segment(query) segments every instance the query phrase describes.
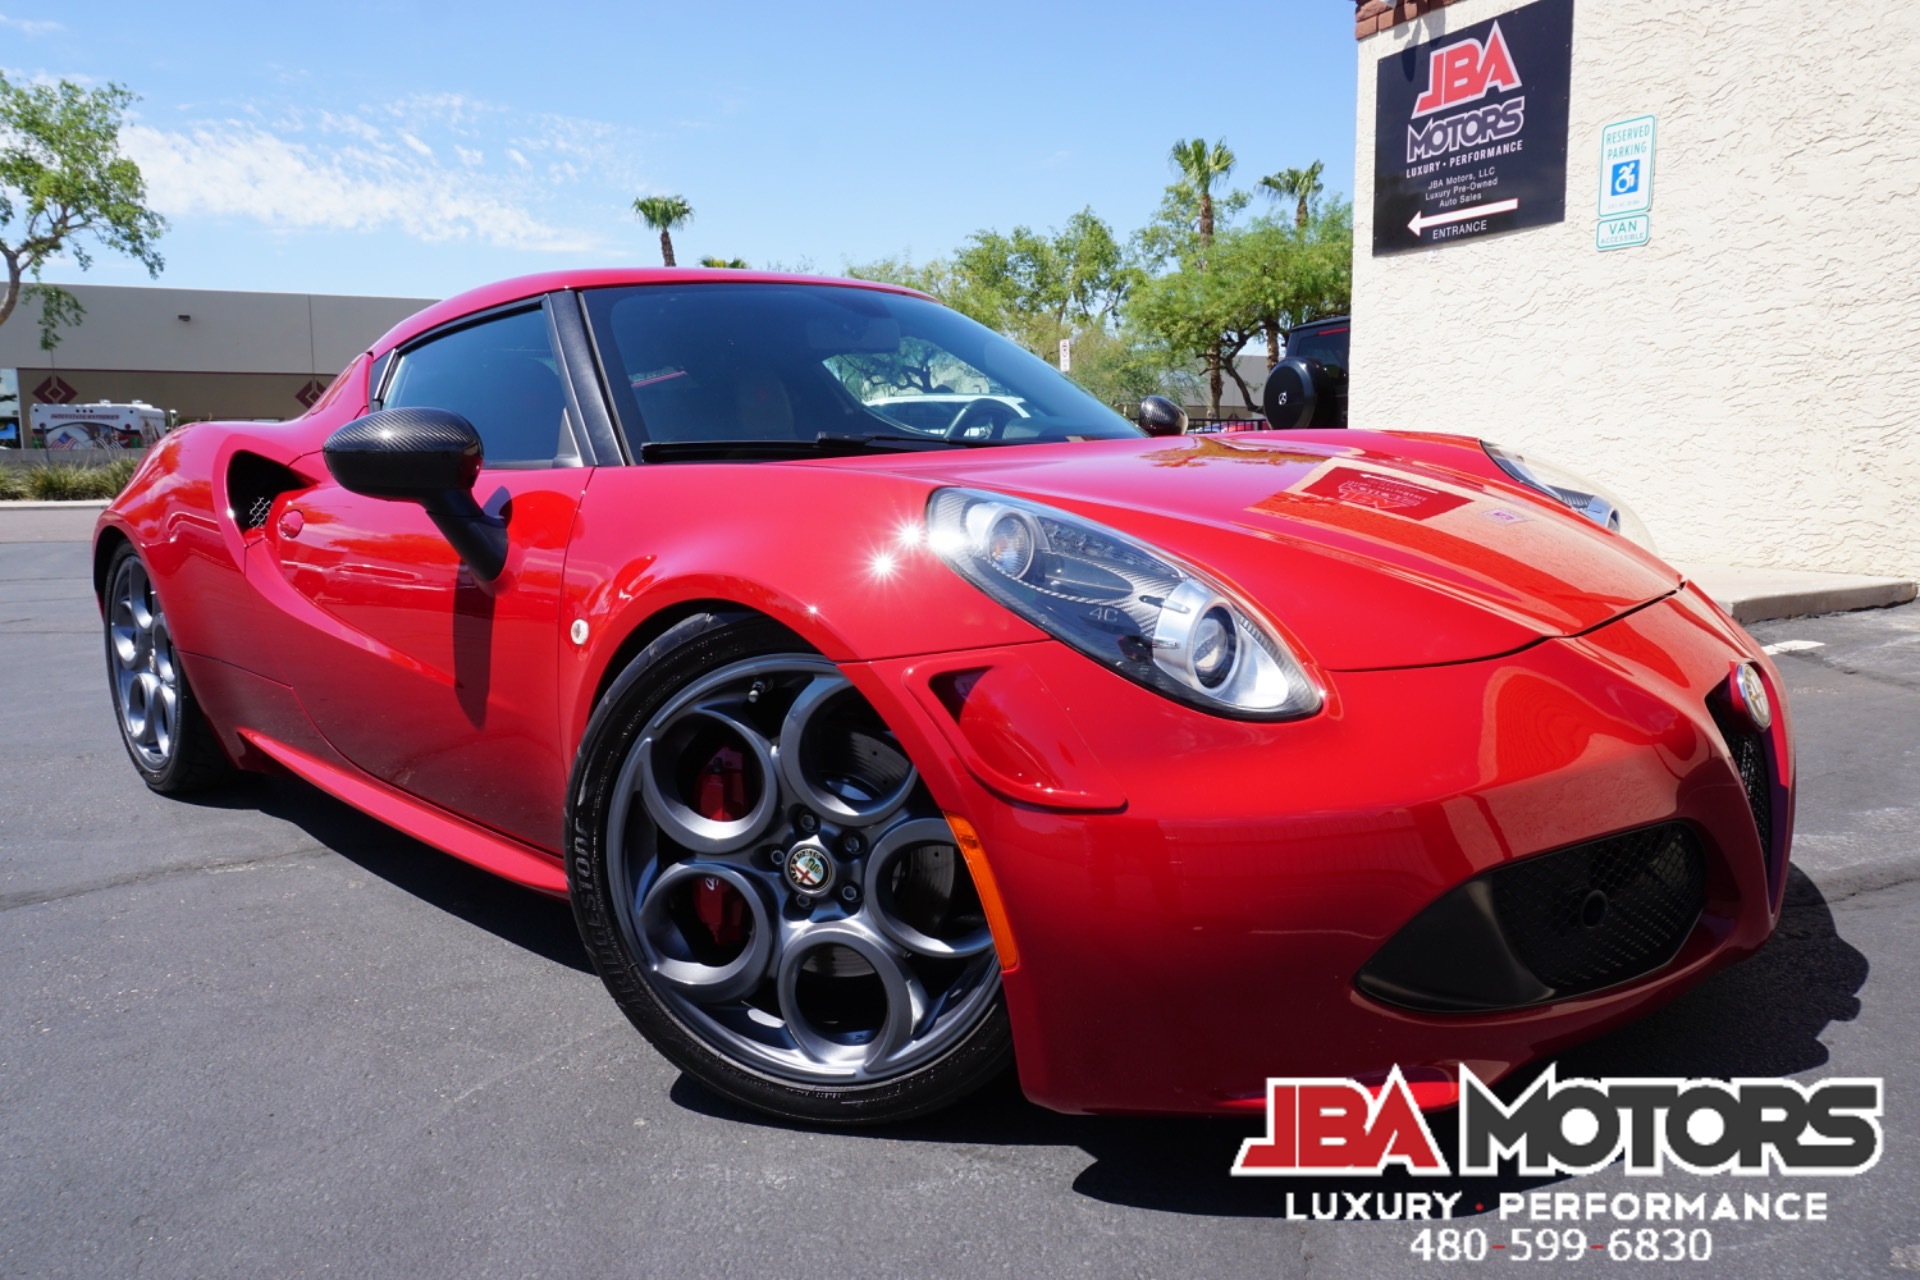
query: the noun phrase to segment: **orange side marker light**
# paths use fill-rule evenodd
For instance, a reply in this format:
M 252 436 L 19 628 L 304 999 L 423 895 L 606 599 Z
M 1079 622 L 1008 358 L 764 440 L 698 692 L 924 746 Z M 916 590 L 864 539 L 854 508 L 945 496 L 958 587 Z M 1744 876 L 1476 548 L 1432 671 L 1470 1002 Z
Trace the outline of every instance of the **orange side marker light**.
M 990 929 L 1002 972 L 1011 970 L 1018 965 L 1018 952 L 1013 933 L 1000 895 L 981 842 L 974 828 L 963 818 L 951 813 L 944 815 L 958 845 L 971 875 Z

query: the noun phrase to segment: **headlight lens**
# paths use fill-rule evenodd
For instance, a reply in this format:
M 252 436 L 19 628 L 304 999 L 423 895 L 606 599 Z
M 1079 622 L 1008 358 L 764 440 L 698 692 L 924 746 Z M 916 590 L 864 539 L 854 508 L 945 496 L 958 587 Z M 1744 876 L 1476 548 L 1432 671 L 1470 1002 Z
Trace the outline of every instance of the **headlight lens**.
M 1191 567 L 1107 527 L 1040 504 L 982 491 L 944 489 L 934 492 L 928 506 L 929 544 L 950 566 L 993 599 L 1094 660 L 1151 689 L 1213 713 L 1249 719 L 1289 719 L 1317 712 L 1323 698 L 1283 640 L 1222 587 Z
M 1605 488 L 1559 467 L 1520 455 L 1488 441 L 1481 441 L 1483 449 L 1500 468 L 1517 482 L 1559 501 L 1596 524 L 1615 532 L 1650 550 L 1654 550 L 1654 542 L 1645 524 L 1618 498 Z

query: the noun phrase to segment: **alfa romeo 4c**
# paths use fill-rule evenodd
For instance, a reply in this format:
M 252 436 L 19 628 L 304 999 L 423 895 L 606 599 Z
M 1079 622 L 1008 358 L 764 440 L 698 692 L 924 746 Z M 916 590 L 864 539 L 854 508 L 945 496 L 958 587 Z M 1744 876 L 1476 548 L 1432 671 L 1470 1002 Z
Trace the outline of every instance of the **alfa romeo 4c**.
M 1260 1107 L 1267 1076 L 1405 1077 L 1441 1090 L 1465 1064 L 1487 1081 L 1646 1010 L 1763 943 L 1776 919 L 1786 875 L 1793 777 L 1785 710 L 1770 661 L 1706 596 L 1645 548 L 1633 517 L 1598 488 L 1470 437 L 1340 430 L 1149 436 L 1017 346 L 921 295 L 863 282 L 685 270 L 565 273 L 504 282 L 431 307 L 374 343 L 298 421 L 200 424 L 165 437 L 98 523 L 94 561 L 113 704 L 134 767 L 154 791 L 180 793 L 247 770 L 290 773 L 444 851 L 572 904 L 585 945 L 616 1002 L 661 1053 L 714 1091 L 777 1115 L 827 1124 L 894 1120 L 946 1105 L 1015 1063 L 1026 1095 L 1063 1112 L 1228 1113 Z

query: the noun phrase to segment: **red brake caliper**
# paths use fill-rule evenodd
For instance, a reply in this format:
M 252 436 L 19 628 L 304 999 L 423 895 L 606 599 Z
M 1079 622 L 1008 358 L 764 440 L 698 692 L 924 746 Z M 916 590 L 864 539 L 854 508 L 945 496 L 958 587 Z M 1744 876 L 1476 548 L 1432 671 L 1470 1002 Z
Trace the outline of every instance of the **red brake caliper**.
M 743 756 L 736 748 L 720 747 L 698 777 L 694 809 L 709 820 L 724 822 L 737 821 L 748 813 Z M 694 901 L 696 914 L 719 946 L 730 946 L 742 941 L 746 932 L 746 904 L 736 889 L 718 877 L 706 876 L 695 886 Z

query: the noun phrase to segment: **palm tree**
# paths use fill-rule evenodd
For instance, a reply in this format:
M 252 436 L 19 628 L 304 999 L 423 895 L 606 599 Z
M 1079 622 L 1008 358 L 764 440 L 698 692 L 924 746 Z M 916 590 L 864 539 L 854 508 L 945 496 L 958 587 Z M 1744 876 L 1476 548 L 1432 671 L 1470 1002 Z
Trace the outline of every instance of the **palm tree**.
M 749 265 L 744 259 L 736 258 L 729 259 L 716 256 L 705 256 L 700 261 L 700 266 L 708 268 L 748 269 Z
M 1309 220 L 1311 199 L 1324 188 L 1320 180 L 1325 165 L 1316 159 L 1305 169 L 1291 168 L 1260 178 L 1259 185 L 1274 200 L 1292 199 L 1296 201 L 1296 231 L 1304 232 Z M 1263 325 L 1267 351 L 1267 368 L 1272 369 L 1280 360 L 1278 323 L 1270 318 Z
M 1198 203 L 1198 233 L 1201 250 L 1201 266 L 1205 268 L 1205 251 L 1212 246 L 1214 235 L 1213 185 L 1217 182 L 1225 182 L 1236 162 L 1234 154 L 1221 139 L 1210 146 L 1201 138 L 1175 142 L 1169 153 L 1169 161 Z
M 1203 273 L 1207 268 L 1207 257 L 1215 236 L 1213 189 L 1215 182 L 1225 182 L 1237 160 L 1222 138 L 1209 146 L 1203 138 L 1176 141 L 1170 150 L 1169 162 L 1181 176 L 1182 184 L 1197 202 L 1199 251 L 1198 266 Z M 1223 387 L 1221 359 L 1217 346 L 1206 352 L 1205 362 L 1208 378 L 1210 415 L 1217 418 Z
M 659 231 L 663 265 L 670 267 L 677 266 L 670 234 L 672 229 L 682 226 L 691 221 L 693 211 L 690 205 L 683 197 L 676 195 L 660 195 L 638 198 L 633 202 L 632 209 L 645 225 Z
M 1323 163 L 1317 160 L 1304 169 L 1291 168 L 1261 178 L 1258 183 L 1275 199 L 1292 198 L 1296 200 L 1296 227 L 1303 230 L 1308 223 L 1311 199 L 1323 189 L 1320 179 L 1324 169 Z

